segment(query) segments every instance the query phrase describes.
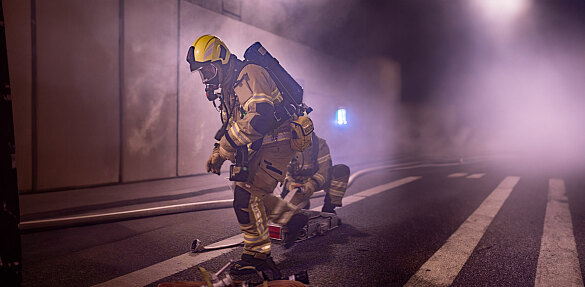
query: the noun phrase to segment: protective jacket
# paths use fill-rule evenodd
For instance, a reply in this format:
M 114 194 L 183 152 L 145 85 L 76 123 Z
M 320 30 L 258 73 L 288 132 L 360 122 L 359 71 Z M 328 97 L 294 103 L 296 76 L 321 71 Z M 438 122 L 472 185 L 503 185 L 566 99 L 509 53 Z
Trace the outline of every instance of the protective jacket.
M 350 172 L 346 165 L 340 164 L 333 166 L 329 148 L 325 140 L 313 134 L 313 145 L 305 151 L 296 153 L 288 167 L 285 181 L 289 181 L 301 184 L 311 180 L 317 184 L 316 190 L 324 190 L 326 194 L 324 210 L 333 210 L 329 208 L 337 206 L 342 206 L 342 199 L 346 191 Z M 292 199 L 295 202 L 299 200 Z
M 286 180 L 298 183 L 303 183 L 309 180 L 313 180 L 317 185 L 315 190 L 319 190 L 323 189 L 330 179 L 330 170 L 332 167 L 332 162 L 329 148 L 325 140 L 313 134 L 313 145 L 304 151 L 296 153 L 291 162 L 287 171 Z
M 237 147 L 249 145 L 262 139 L 269 133 L 276 129 L 275 106 L 281 103 L 283 99 L 281 94 L 273 80 L 265 69 L 255 64 L 248 64 L 243 67 L 234 85 L 234 91 L 239 102 L 233 105 L 230 118 L 225 120 L 229 121 L 227 131 L 224 136 L 220 141 L 220 146 L 226 150 L 232 151 Z M 226 117 L 225 111 L 221 116 Z M 279 126 L 284 126 L 281 122 Z

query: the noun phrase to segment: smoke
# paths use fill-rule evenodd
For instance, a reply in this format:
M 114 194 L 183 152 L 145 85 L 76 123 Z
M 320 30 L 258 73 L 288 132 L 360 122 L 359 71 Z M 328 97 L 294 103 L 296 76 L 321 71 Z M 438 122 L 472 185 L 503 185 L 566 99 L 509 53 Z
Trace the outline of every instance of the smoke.
M 488 19 L 479 17 L 477 21 L 469 24 L 473 40 L 458 60 L 464 63 L 462 71 L 454 71 L 454 66 L 441 79 L 438 93 L 455 95 L 447 101 L 457 108 L 463 134 L 473 133 L 473 137 L 465 137 L 467 153 L 484 154 L 514 154 L 531 163 L 540 162 L 569 168 L 581 164 L 585 156 L 584 116 L 582 112 L 585 102 L 582 96 L 584 86 L 581 77 L 585 74 L 583 22 L 575 21 L 563 14 L 546 12 L 544 5 L 534 5 L 515 21 L 509 21 L 504 35 L 501 22 L 494 26 Z M 476 9 L 469 13 L 480 13 Z

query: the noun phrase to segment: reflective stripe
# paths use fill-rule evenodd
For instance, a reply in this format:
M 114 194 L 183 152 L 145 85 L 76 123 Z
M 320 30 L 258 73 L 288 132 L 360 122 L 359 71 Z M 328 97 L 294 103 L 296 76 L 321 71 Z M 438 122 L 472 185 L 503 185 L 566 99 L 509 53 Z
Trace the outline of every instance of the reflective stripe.
M 343 188 L 347 188 L 347 183 L 338 181 L 331 181 L 330 186 L 333 187 Z
M 261 93 L 257 93 L 259 94 L 254 94 L 251 98 L 247 100 L 243 107 L 243 109 L 247 111 L 250 104 L 254 102 L 257 103 L 263 102 L 267 102 L 273 105 L 272 100 L 268 95 Z
M 283 101 L 283 98 L 278 88 L 271 92 L 273 100 L 275 104 L 277 104 Z
M 279 142 L 279 141 L 290 140 L 290 132 L 286 131 L 288 132 L 281 132 L 276 135 L 276 139 L 273 135 L 270 134 L 265 136 L 263 140 L 263 144 L 267 144 Z
M 330 198 L 335 199 L 339 199 L 340 201 L 343 197 L 343 195 L 339 195 L 329 194 Z
M 254 93 L 252 97 L 250 98 L 259 97 L 265 97 L 271 101 L 273 100 L 274 96 L 272 95 L 268 96 L 270 95 L 263 93 Z
M 331 200 L 331 204 L 338 205 L 338 206 L 342 206 L 342 197 L 336 196 L 332 196 L 330 195 Z
M 251 244 L 265 240 L 269 238 L 269 236 L 268 232 L 266 232 L 260 236 L 256 236 L 252 237 L 250 235 L 244 234 L 244 242 L 250 244 Z
M 332 196 L 344 197 L 342 196 L 346 193 L 343 191 L 339 191 L 331 189 L 330 188 L 329 193 Z
M 256 219 L 256 225 L 257 231 L 259 236 L 262 236 L 262 234 L 267 233 L 267 229 L 264 225 L 264 224 L 260 210 L 258 206 L 259 202 L 258 198 L 254 197 L 251 201 L 250 205 L 250 209 L 253 211 L 255 219 Z
M 215 46 L 214 42 L 216 41 L 214 39 L 213 42 L 207 44 L 208 46 L 205 51 L 204 54 L 203 58 L 205 61 L 209 59 L 210 61 L 213 53 L 213 50 Z
M 329 189 L 330 192 L 333 193 L 340 195 L 341 195 L 345 194 L 345 190 L 333 189 Z
M 252 142 L 244 133 L 242 133 L 240 128 L 237 122 L 234 122 L 234 123 L 228 132 L 231 138 L 234 139 L 238 140 L 241 144 L 242 145 L 246 145 Z
M 346 188 L 341 187 L 337 187 L 331 186 L 329 189 L 333 191 L 337 191 L 342 192 L 344 193 L 346 190 Z
M 307 172 L 312 171 L 313 167 L 313 164 L 311 163 L 304 163 L 301 167 L 301 169 L 303 172 Z M 308 173 L 304 173 L 306 174 Z
M 331 160 L 331 158 L 330 154 L 328 154 L 322 157 L 318 158 L 318 163 L 320 164 L 326 162 L 327 160 Z
M 317 173 L 313 175 L 313 178 L 317 180 L 320 183 L 318 184 L 323 184 L 325 181 L 325 177 L 322 175 Z
M 256 246 L 250 249 L 252 250 L 259 253 L 263 253 L 266 254 L 270 252 L 270 241 L 266 243 L 258 246 Z

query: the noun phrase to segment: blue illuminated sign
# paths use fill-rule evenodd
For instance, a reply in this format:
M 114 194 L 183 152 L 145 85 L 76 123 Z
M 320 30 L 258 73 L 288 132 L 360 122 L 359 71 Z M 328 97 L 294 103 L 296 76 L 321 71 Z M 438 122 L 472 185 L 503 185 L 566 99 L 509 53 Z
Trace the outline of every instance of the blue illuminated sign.
M 346 110 L 345 108 L 338 108 L 337 111 L 336 115 L 337 120 L 336 121 L 337 125 L 347 125 L 347 121 Z

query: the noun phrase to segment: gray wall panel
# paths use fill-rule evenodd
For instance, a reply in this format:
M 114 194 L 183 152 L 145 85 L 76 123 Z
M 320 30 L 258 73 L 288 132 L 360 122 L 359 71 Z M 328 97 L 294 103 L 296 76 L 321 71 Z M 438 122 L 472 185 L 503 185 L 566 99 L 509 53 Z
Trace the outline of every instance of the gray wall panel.
M 124 10 L 124 107 L 123 112 L 124 148 L 122 181 L 132 181 L 157 178 L 176 176 L 177 84 L 177 39 L 178 29 L 177 24 L 178 1 L 152 0 L 145 1 L 133 0 L 126 0 Z
M 56 1 L 37 1 L 38 113 L 38 189 L 116 182 L 118 178 L 119 115 L 118 74 L 118 0 L 77 1 L 73 0 L 60 0 Z

